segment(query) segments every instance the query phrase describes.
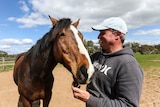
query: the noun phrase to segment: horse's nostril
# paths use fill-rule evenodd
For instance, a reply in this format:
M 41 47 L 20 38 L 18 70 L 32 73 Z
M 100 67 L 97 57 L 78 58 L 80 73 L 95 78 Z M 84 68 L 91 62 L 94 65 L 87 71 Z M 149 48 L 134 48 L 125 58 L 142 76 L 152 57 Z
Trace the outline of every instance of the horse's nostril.
M 74 81 L 73 81 L 72 85 L 75 87 L 80 88 L 80 87 L 79 83 L 78 83 Z
M 80 67 L 80 73 L 86 78 L 88 78 L 87 68 L 83 65 Z

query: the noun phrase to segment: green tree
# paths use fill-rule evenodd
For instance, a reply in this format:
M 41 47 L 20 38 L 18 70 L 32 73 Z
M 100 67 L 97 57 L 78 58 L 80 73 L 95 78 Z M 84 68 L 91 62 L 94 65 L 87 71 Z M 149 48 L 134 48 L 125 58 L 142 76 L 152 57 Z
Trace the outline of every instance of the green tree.
M 156 45 L 155 46 L 156 50 L 157 48 L 157 53 L 160 54 L 160 44 Z
M 133 42 L 132 45 L 132 49 L 134 53 L 136 53 L 140 51 L 140 44 L 136 42 Z
M 88 40 L 84 40 L 84 44 L 85 46 L 88 51 L 88 52 L 90 55 L 98 51 L 99 49 L 100 51 L 100 47 L 95 44 L 92 40 L 86 41 Z
M 0 57 L 4 57 L 8 56 L 8 53 L 4 51 L 1 51 L 0 49 Z
M 142 45 L 141 48 L 140 53 L 143 54 L 156 54 L 157 52 L 157 48 L 156 50 L 155 46 L 147 45 Z

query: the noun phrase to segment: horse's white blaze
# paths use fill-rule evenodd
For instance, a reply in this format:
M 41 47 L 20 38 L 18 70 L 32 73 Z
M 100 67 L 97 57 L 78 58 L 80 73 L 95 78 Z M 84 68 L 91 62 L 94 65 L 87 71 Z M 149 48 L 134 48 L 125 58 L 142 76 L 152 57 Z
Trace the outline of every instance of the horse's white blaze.
M 88 82 L 94 72 L 94 68 L 91 62 L 90 57 L 88 53 L 88 52 L 83 44 L 83 43 L 78 34 L 78 30 L 72 25 L 70 27 L 73 32 L 75 37 L 78 44 L 78 47 L 80 51 L 80 53 L 85 55 L 88 60 L 89 64 L 89 67 L 87 71 L 88 75 Z

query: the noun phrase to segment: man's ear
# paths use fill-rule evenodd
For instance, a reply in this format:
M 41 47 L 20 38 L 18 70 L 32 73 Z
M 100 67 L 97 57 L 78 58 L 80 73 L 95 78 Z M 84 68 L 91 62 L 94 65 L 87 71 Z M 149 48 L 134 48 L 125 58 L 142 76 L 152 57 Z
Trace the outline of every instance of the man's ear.
M 117 33 L 116 31 L 116 40 L 120 39 L 122 34 L 122 33 L 118 31 Z

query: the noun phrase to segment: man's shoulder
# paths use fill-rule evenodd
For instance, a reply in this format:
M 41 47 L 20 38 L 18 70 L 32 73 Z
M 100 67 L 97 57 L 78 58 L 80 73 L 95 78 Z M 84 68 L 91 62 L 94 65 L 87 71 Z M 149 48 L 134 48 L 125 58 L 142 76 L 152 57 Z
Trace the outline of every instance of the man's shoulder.
M 92 62 L 97 59 L 99 59 L 99 58 L 101 54 L 101 52 L 100 51 L 93 53 L 90 57 Z

